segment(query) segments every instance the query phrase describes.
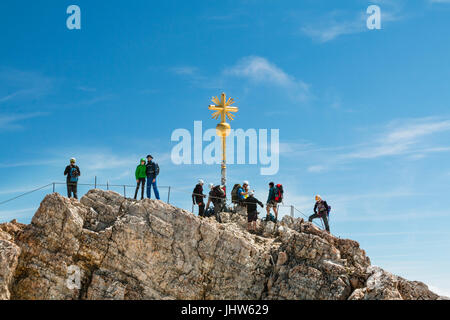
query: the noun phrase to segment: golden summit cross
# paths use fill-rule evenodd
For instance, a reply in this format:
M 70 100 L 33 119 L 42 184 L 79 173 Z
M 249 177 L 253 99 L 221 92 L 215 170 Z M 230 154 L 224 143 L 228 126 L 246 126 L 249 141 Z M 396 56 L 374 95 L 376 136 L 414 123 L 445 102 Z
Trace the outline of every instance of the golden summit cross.
M 212 118 L 217 120 L 220 116 L 221 119 L 219 124 L 216 127 L 216 132 L 218 136 L 222 138 L 222 154 L 221 177 L 221 183 L 224 187 L 226 184 L 226 137 L 229 135 L 231 128 L 230 124 L 226 122 L 227 117 L 230 120 L 234 120 L 234 115 L 230 112 L 238 112 L 238 108 L 230 106 L 235 102 L 233 98 L 229 98 L 228 101 L 225 93 L 222 93 L 220 99 L 217 97 L 213 97 L 212 100 L 215 104 L 209 106 L 209 110 L 216 111 L 212 114 Z
M 211 101 L 215 103 L 215 105 L 211 105 L 210 104 L 209 109 L 215 111 L 212 116 L 213 118 L 217 120 L 220 115 L 221 119 L 221 123 L 225 123 L 226 122 L 226 118 L 227 116 L 229 120 L 234 120 L 234 115 L 230 113 L 233 112 L 237 112 L 239 108 L 235 107 L 231 107 L 234 103 L 235 102 L 233 98 L 226 99 L 226 94 L 222 92 L 221 99 L 217 97 L 213 97 Z

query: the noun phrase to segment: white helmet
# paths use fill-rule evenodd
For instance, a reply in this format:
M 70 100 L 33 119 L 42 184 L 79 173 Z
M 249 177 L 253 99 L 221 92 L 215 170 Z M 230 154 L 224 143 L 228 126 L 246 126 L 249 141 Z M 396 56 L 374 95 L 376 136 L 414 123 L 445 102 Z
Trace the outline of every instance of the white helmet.
M 200 180 L 199 178 L 198 183 L 202 185 L 204 184 L 204 181 L 201 179 Z
M 209 188 L 211 188 L 211 190 L 214 186 L 214 184 L 213 183 L 209 183 Z
M 243 185 L 247 185 L 248 187 L 249 183 L 248 181 L 244 181 L 243 184 Z
M 248 196 L 252 196 L 256 193 L 255 192 L 254 190 L 250 190 L 248 194 L 250 195 Z
M 76 162 L 76 158 L 72 157 L 70 160 L 70 162 Z

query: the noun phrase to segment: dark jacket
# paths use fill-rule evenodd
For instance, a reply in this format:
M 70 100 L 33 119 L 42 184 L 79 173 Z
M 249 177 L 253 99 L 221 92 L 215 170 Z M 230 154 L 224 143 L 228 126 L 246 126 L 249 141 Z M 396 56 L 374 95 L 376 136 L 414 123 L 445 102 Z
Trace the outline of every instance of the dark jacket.
M 147 162 L 146 167 L 146 174 L 149 179 L 151 177 L 156 178 L 159 174 L 159 166 L 156 162 L 150 161 L 152 162 Z
M 320 202 L 316 202 L 314 208 L 314 213 L 318 214 L 316 213 L 322 214 L 324 212 L 329 213 L 328 210 L 329 212 L 329 207 L 326 201 L 325 200 L 321 200 Z M 321 202 L 322 202 L 323 206 L 325 209 L 322 210 L 322 212 L 318 212 L 319 204 Z
M 77 169 L 79 175 L 81 175 L 81 172 L 78 166 L 76 165 L 69 165 L 65 168 L 64 175 L 67 175 L 66 181 L 69 182 L 70 182 L 71 177 L 70 176 L 70 172 L 72 168 L 76 168 L 76 171 Z
M 269 192 L 267 202 L 268 203 L 272 201 L 275 201 L 276 193 L 276 187 L 274 186 L 269 189 Z
M 203 193 L 203 187 L 201 184 L 197 184 L 193 191 L 192 197 L 193 203 L 194 204 L 196 204 L 203 203 L 203 199 L 205 196 Z
M 249 196 L 248 198 L 244 200 L 244 204 L 246 205 L 247 209 L 247 213 L 252 213 L 256 211 L 257 211 L 257 204 L 258 204 L 262 207 L 263 207 L 263 203 L 261 202 L 253 196 Z

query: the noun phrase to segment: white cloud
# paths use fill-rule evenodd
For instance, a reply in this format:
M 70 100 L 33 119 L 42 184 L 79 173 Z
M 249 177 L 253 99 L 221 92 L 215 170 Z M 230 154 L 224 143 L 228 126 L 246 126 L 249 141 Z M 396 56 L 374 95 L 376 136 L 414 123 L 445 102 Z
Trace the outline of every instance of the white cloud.
M 450 120 L 443 120 L 432 118 L 422 118 L 403 121 L 395 121 L 388 125 L 385 132 L 381 134 L 372 142 L 370 146 L 361 148 L 342 156 L 345 159 L 357 158 L 364 159 L 371 159 L 388 156 L 393 156 L 407 154 L 420 154 L 421 158 L 426 153 L 444 152 L 449 151 L 450 147 L 430 147 L 422 143 L 424 139 L 434 134 L 450 131 Z
M 303 25 L 300 29 L 300 32 L 318 42 L 323 43 L 333 40 L 341 36 L 360 33 L 368 31 L 366 20 L 369 16 L 363 9 L 359 12 L 333 11 L 326 14 L 321 17 L 317 18 L 311 23 Z M 383 1 L 376 1 L 374 2 L 381 6 L 381 17 L 382 29 L 384 24 L 400 20 L 404 18 L 400 13 L 402 10 L 402 6 L 399 2 Z
M 330 41 L 340 36 L 345 35 L 359 33 L 365 31 L 364 19 L 359 18 L 354 20 L 348 21 L 330 21 L 326 26 L 314 25 L 310 25 L 302 27 L 301 30 L 304 34 L 313 39 L 317 41 L 322 43 Z
M 243 58 L 234 66 L 225 70 L 224 74 L 229 76 L 242 77 L 247 79 L 253 83 L 258 84 L 265 84 L 274 85 L 288 91 L 293 96 L 300 100 L 305 100 L 310 96 L 309 89 L 309 85 L 302 81 L 297 79 L 293 76 L 288 74 L 280 68 L 263 57 L 255 56 L 249 56 Z
M 325 166 L 321 165 L 313 165 L 315 166 L 311 166 L 307 168 L 307 171 L 313 173 L 319 173 L 324 172 L 327 168 Z
M 430 285 L 428 285 L 429 289 L 433 292 L 441 296 L 447 297 L 450 298 L 450 291 L 446 289 L 442 289 L 438 287 Z M 450 3 L 450 1 L 447 2 Z M 437 0 L 433 0 L 435 1 Z
M 30 72 L 15 70 L 16 69 L 0 68 L 0 104 L 12 101 L 18 99 L 32 99 L 41 97 L 49 94 L 54 84 L 54 80 L 39 73 L 35 72 Z
M 21 218 L 27 216 L 28 216 L 36 211 L 36 208 L 28 208 L 26 209 L 12 210 L 4 211 L 0 211 L 0 222 L 5 221 L 9 221 L 15 219 Z
M 20 121 L 38 117 L 46 115 L 46 113 L 36 112 L 34 113 L 18 114 L 0 115 L 0 130 L 9 130 L 22 129 L 24 126 L 18 123 Z
M 79 90 L 85 92 L 95 92 L 98 90 L 95 88 L 83 86 L 80 86 L 76 88 Z
M 179 67 L 174 67 L 169 70 L 173 72 L 174 73 L 180 75 L 193 75 L 197 73 L 198 72 L 198 68 L 193 66 L 181 66 Z

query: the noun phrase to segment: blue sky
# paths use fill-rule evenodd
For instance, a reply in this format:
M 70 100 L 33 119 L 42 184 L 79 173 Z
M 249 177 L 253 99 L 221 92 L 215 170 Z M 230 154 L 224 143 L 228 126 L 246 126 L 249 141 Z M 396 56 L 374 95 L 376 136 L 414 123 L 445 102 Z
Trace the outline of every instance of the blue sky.
M 0 6 L 0 177 L 0 201 L 54 181 L 64 181 L 62 173 L 70 157 L 75 156 L 82 171 L 81 183 L 92 183 L 97 175 L 99 183 L 134 184 L 133 173 L 139 158 L 151 152 L 161 167 L 160 186 L 172 186 L 171 202 L 186 209 L 191 209 L 189 194 L 198 178 L 219 183 L 219 167 L 215 165 L 174 165 L 171 161 L 171 133 L 178 128 L 193 130 L 194 121 L 202 121 L 205 129 L 216 126 L 207 109 L 211 98 L 224 91 L 235 99 L 239 110 L 233 128 L 280 129 L 280 170 L 276 176 L 260 176 L 260 165 L 229 165 L 228 184 L 249 180 L 259 199 L 266 200 L 267 182 L 272 180 L 285 185 L 286 201 L 310 215 L 315 194 L 321 194 L 333 207 L 331 226 L 334 235 L 358 240 L 375 264 L 410 279 L 424 281 L 440 293 L 450 295 L 450 199 L 448 195 L 450 178 L 450 74 L 449 53 L 450 1 L 439 0 L 395 1 L 240 1 L 81 1 L 1 1 Z M 28 223 L 43 197 L 50 188 L 0 206 L 0 222 L 14 219 Z M 366 8 L 372 4 L 380 5 L 382 15 L 382 30 L 368 30 Z M 66 8 L 72 4 L 81 6 L 82 30 L 68 30 Z M 162 187 L 162 197 L 166 199 L 167 191 Z M 56 190 L 65 194 L 63 185 Z M 82 193 L 89 188 L 80 186 Z

